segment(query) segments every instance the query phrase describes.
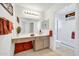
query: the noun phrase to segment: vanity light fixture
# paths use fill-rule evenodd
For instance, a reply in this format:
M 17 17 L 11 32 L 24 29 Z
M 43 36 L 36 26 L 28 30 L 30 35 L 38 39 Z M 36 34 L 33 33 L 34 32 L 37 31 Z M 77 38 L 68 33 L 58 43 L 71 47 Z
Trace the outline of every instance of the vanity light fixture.
M 37 16 L 41 15 L 39 14 L 41 13 L 30 10 L 24 10 L 24 14 L 32 15 Z

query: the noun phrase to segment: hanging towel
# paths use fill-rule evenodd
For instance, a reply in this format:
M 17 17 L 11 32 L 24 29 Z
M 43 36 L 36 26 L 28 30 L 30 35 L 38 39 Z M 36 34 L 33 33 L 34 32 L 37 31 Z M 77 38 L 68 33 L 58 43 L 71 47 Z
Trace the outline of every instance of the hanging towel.
M 13 24 L 10 20 L 9 23 L 9 28 L 10 34 L 12 32 L 13 26 Z
M 8 34 L 9 33 L 7 25 L 7 20 L 5 18 L 3 21 L 3 26 L 4 34 Z
M 1 35 L 5 34 L 3 32 L 3 22 L 2 24 L 3 21 L 0 17 L 0 35 Z
M 13 23 L 5 18 L 0 18 L 0 35 L 3 35 L 11 33 L 13 29 Z

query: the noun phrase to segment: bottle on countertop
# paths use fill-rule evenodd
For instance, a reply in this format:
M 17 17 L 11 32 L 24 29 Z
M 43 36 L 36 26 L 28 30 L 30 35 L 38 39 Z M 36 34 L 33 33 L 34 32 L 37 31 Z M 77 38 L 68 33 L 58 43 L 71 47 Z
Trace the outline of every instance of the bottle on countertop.
M 39 30 L 39 34 L 43 33 L 41 32 L 43 31 Z

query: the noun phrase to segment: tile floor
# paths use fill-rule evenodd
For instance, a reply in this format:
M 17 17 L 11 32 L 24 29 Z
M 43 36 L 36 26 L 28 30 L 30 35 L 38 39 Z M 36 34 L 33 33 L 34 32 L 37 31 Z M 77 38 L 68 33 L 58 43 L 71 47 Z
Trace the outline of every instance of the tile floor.
M 69 48 L 66 46 L 60 43 L 60 45 L 59 43 L 56 47 L 56 51 L 53 51 L 49 49 L 44 49 L 37 51 L 33 51 L 33 49 L 26 51 L 25 51 L 15 54 L 15 56 L 74 56 L 74 50 Z
M 31 50 L 20 52 L 22 53 L 18 53 L 14 56 L 57 56 L 57 55 L 59 56 L 62 55 L 55 52 L 48 49 L 44 49 L 39 51 L 33 51 L 31 48 Z
M 61 49 L 61 47 L 57 47 L 57 50 L 55 51 L 53 51 L 49 49 L 45 49 L 38 51 L 33 51 L 33 49 L 26 51 L 21 52 L 16 54 L 15 56 L 74 56 L 73 50 L 72 50 L 68 48 L 63 46 Z

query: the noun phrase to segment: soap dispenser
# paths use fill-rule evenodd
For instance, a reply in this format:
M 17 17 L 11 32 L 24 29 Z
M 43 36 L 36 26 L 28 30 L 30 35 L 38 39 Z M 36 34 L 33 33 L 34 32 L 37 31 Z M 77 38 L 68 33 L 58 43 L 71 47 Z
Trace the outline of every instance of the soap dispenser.
M 39 30 L 39 34 L 43 33 L 41 32 L 43 31 Z

